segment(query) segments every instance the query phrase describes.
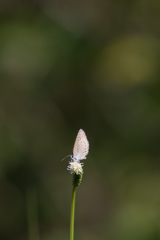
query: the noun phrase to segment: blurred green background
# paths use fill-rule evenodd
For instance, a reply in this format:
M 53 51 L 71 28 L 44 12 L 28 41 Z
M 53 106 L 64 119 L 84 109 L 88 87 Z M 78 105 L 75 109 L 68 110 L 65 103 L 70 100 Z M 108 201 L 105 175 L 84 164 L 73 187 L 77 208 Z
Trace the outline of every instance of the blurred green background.
M 90 152 L 84 164 L 84 175 L 82 183 L 77 190 L 75 228 L 75 240 L 94 240 L 160 240 L 160 0 L 154 0 L 121 0 L 67 1 L 36 0 L 32 1 L 8 0 L 0 0 L 0 7 L 0 240 L 58 240 L 69 239 L 70 210 L 72 190 L 72 175 L 66 170 L 69 159 L 61 160 L 65 156 L 72 153 L 72 149 L 77 132 L 81 128 L 86 132 L 90 145 Z

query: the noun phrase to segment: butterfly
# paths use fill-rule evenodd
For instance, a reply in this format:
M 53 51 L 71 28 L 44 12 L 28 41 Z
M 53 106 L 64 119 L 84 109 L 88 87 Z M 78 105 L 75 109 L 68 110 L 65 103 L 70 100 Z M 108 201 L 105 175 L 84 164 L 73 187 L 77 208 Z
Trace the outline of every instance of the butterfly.
M 88 156 L 89 148 L 89 142 L 85 133 L 82 129 L 80 129 L 77 134 L 73 148 L 73 152 L 72 155 L 69 155 L 62 159 L 63 161 L 66 157 L 70 156 L 72 161 L 76 161 L 78 162 L 83 159 L 86 159 L 87 154 Z

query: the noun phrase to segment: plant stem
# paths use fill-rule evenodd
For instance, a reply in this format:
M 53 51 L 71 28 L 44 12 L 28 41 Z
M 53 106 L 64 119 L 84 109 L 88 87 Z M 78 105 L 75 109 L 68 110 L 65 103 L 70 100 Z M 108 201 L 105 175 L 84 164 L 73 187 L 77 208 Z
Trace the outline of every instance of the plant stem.
M 74 184 L 73 186 L 72 201 L 71 208 L 71 212 L 70 227 L 70 240 L 74 240 L 74 223 L 75 209 L 75 203 L 76 191 L 76 187 Z

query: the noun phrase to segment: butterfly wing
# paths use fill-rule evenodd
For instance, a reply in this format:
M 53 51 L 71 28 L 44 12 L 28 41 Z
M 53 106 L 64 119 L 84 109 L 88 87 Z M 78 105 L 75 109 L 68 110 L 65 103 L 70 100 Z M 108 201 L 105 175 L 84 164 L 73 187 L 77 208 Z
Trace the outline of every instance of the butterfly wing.
M 89 150 L 89 143 L 87 137 L 85 133 L 81 128 L 78 132 L 74 145 L 73 150 L 73 160 L 77 160 L 78 161 L 84 159 L 86 159 L 86 155 L 88 154 Z

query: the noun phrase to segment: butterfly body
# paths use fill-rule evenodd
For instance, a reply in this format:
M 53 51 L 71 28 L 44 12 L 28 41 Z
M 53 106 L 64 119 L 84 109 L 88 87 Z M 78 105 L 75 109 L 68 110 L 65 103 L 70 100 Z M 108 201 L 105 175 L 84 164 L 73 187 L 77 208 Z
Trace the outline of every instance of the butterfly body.
M 74 162 L 79 162 L 81 160 L 86 159 L 87 154 L 88 156 L 89 148 L 89 142 L 85 133 L 81 128 L 78 132 L 73 148 L 73 152 L 72 154 L 65 157 L 60 161 L 62 161 L 66 158 L 70 156 L 71 160 Z
M 74 145 L 73 150 L 73 154 L 71 155 L 71 159 L 78 162 L 83 159 L 86 159 L 86 157 L 89 151 L 89 143 L 87 137 L 85 133 L 81 128 L 78 132 Z

